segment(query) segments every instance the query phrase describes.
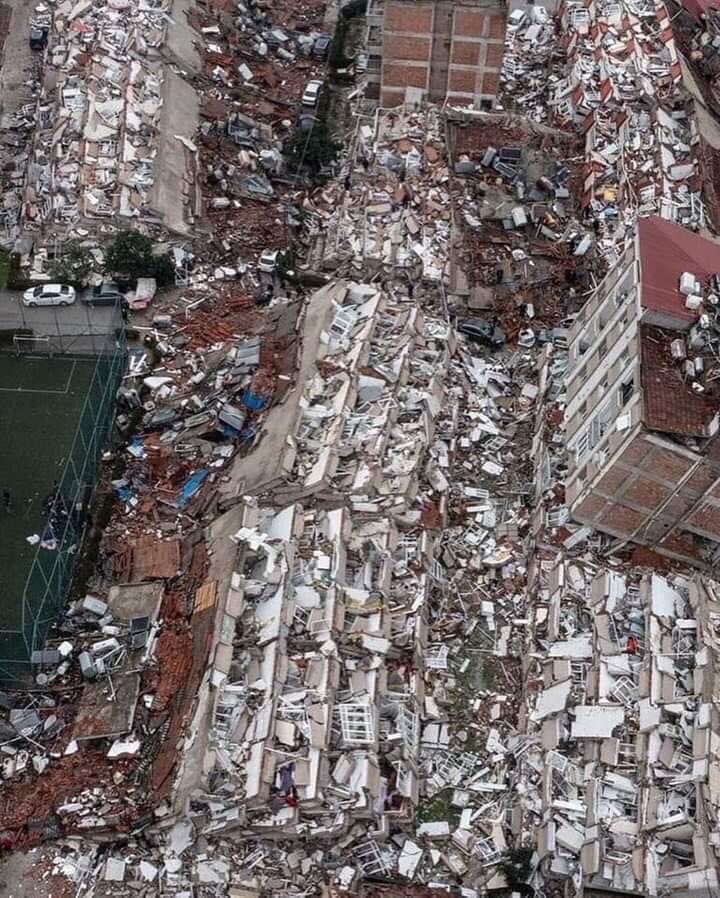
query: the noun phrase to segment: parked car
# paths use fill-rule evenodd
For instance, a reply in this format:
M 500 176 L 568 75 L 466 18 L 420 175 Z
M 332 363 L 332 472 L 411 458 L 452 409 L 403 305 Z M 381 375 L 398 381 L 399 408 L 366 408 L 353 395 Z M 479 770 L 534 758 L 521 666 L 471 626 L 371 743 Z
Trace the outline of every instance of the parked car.
M 319 80 L 311 80 L 308 83 L 302 96 L 302 104 L 309 107 L 315 107 L 318 102 L 323 84 L 323 82 Z
M 31 25 L 29 31 L 29 45 L 31 50 L 36 51 L 40 51 L 44 49 L 48 41 L 48 28 L 43 26 L 35 25 Z
M 328 35 L 320 35 L 315 41 L 313 45 L 312 52 L 313 56 L 323 60 L 327 58 L 332 40 Z
M 75 290 L 72 286 L 56 284 L 45 284 L 40 286 L 26 290 L 23 295 L 23 304 L 28 307 L 45 306 L 67 306 L 72 304 L 75 300 L 76 295 Z
M 131 310 L 140 310 L 147 309 L 151 304 L 157 292 L 157 283 L 156 278 L 142 277 L 137 279 L 135 290 L 129 292 L 125 298 Z
M 258 262 L 258 268 L 261 272 L 270 273 L 274 273 L 277 267 L 279 252 L 278 250 L 265 250 L 262 253 Z
M 115 305 L 121 303 L 126 298 L 116 283 L 103 283 L 82 296 L 81 301 L 86 304 L 95 306 L 106 305 Z
M 474 318 L 464 320 L 457 325 L 457 331 L 472 340 L 497 349 L 505 344 L 505 333 L 500 327 L 485 319 Z
M 507 31 L 514 31 L 521 27 L 526 21 L 528 17 L 526 13 L 520 9 L 516 9 L 510 13 L 510 14 L 507 18 Z
M 262 253 L 258 262 L 258 269 L 267 274 L 273 274 L 280 268 L 286 273 L 293 262 L 293 256 L 291 252 L 287 250 L 266 250 Z

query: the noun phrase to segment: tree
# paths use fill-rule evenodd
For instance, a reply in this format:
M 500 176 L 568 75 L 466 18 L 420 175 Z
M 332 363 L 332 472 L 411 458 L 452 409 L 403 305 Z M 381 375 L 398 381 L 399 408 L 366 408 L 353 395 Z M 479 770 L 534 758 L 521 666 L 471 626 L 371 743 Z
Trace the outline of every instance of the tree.
M 350 2 L 342 6 L 340 11 L 342 16 L 347 19 L 365 16 L 367 11 L 367 0 L 350 0 Z
M 532 889 L 526 884 L 530 875 L 533 850 L 524 846 L 519 848 L 509 849 L 499 863 L 498 868 L 506 877 L 509 887 L 523 896 L 532 894 Z
M 78 239 L 70 239 L 64 245 L 61 254 L 52 261 L 49 267 L 49 272 L 52 278 L 62 283 L 72 283 L 79 284 L 85 282 L 95 266 L 95 260 L 89 248 Z
M 153 259 L 154 264 L 153 275 L 157 282 L 158 286 L 167 286 L 175 283 L 175 266 L 172 258 L 169 253 L 164 253 L 160 254 L 154 254 Z
M 174 265 L 169 253 L 155 254 L 153 240 L 139 231 L 120 231 L 107 246 L 105 252 L 105 272 L 111 275 L 135 282 L 140 277 L 155 277 L 160 287 L 172 283 L 174 276 Z
M 307 165 L 316 175 L 324 165 L 328 165 L 336 160 L 341 146 L 330 137 L 325 117 L 318 117 L 310 130 L 296 129 L 284 143 L 283 152 L 288 162 L 296 168 Z

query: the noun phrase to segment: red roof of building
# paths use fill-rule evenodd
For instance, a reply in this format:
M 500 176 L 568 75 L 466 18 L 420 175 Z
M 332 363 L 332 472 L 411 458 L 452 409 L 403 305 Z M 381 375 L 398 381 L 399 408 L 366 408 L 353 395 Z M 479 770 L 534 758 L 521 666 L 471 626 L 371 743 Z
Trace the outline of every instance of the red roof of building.
M 641 303 L 644 308 L 673 316 L 684 322 L 690 322 L 698 318 L 697 313 L 685 309 L 685 297 L 679 293 L 680 276 L 685 272 L 694 274 L 701 280 L 705 280 L 711 275 L 720 273 L 720 243 L 706 238 L 658 217 L 652 217 L 639 220 L 638 227 L 640 267 Z
M 715 10 L 720 9 L 720 0 L 681 0 L 682 7 L 699 21 L 702 15 L 707 15 L 710 10 Z
M 672 358 L 671 341 L 678 336 L 676 332 L 643 325 L 640 329 L 641 363 L 641 377 L 643 389 L 643 422 L 650 429 L 684 436 L 705 437 L 709 435 L 708 425 L 718 412 L 718 389 L 714 383 L 707 384 L 704 393 L 696 393 L 683 378 L 681 363 Z

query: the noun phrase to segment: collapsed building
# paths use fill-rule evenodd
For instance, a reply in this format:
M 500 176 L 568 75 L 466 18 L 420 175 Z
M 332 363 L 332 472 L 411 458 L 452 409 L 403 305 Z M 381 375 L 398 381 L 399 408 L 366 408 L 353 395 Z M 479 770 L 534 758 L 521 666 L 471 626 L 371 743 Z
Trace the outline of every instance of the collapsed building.
M 197 95 L 189 83 L 161 60 L 169 42 L 169 54 L 181 42 L 187 49 L 177 60 L 191 71 L 198 69 L 198 58 L 184 11 L 180 10 L 175 27 L 168 29 L 169 3 L 164 5 L 65 3 L 54 8 L 44 90 L 38 100 L 35 131 L 18 225 L 21 233 L 64 236 L 68 228 L 95 221 L 95 228 L 103 221 L 156 222 L 185 233 L 199 211 L 199 197 L 195 188 L 197 150 L 192 141 L 199 123 Z
M 719 421 L 715 382 L 714 327 L 720 244 L 656 218 L 640 220 L 634 241 L 629 244 L 618 266 L 612 269 L 579 313 L 571 329 L 566 413 L 568 458 L 567 503 L 574 519 L 617 538 L 617 546 L 631 541 L 650 546 L 668 557 L 703 566 L 714 567 L 720 534 L 716 525 L 718 472 L 715 447 Z
M 638 569 L 605 565 L 573 551 L 555 553 L 531 576 L 530 587 L 536 591 L 531 632 L 535 644 L 543 647 L 540 657 L 528 662 L 528 727 L 538 740 L 523 757 L 524 787 L 520 801 L 536 828 L 539 871 L 546 890 L 559 883 L 563 894 L 609 896 L 670 895 L 691 898 L 712 894 L 718 887 L 716 848 L 712 832 L 718 802 L 713 783 L 719 758 L 713 748 L 718 723 L 714 706 L 713 654 L 715 650 L 718 583 L 703 577 L 664 576 Z
M 5 736 L 3 819 L 21 844 L 64 836 L 52 870 L 94 895 L 225 893 L 238 898 L 324 894 L 481 895 L 670 895 L 697 898 L 717 890 L 714 825 L 717 805 L 713 665 L 716 586 L 710 578 L 655 571 L 668 557 L 711 565 L 713 540 L 708 515 L 654 553 L 632 554 L 642 529 L 615 531 L 588 517 L 603 478 L 630 474 L 603 497 L 603 513 L 638 512 L 624 440 L 652 446 L 638 461 L 653 500 L 640 510 L 649 522 L 690 521 L 697 507 L 678 513 L 674 501 L 712 504 L 712 339 L 715 244 L 668 222 L 704 222 L 689 151 L 693 124 L 675 108 L 676 58 L 650 25 L 660 8 L 609 10 L 567 8 L 559 21 L 575 32 L 551 50 L 554 22 L 536 9 L 513 35 L 507 77 L 533 119 L 547 89 L 573 93 L 563 130 L 505 116 L 400 107 L 362 118 L 347 162 L 348 180 L 285 195 L 303 207 L 310 265 L 337 278 L 301 302 L 282 295 L 263 316 L 237 277 L 235 221 L 246 221 L 253 251 L 286 233 L 256 193 L 268 190 L 254 163 L 283 102 L 251 96 L 253 117 L 233 117 L 242 146 L 213 164 L 214 216 L 229 216 L 218 266 L 198 266 L 168 318 L 156 359 L 134 352 L 123 397 L 130 417 L 143 394 L 142 433 L 124 447 L 129 464 L 112 486 L 118 500 L 99 592 L 73 607 L 62 649 L 43 660 L 41 676 L 63 684 L 82 662 L 104 678 L 85 687 L 79 713 L 36 694 L 14 699 Z M 616 69 L 614 44 L 603 61 L 615 80 L 607 100 L 577 95 L 577 78 L 620 32 L 632 64 Z M 488 313 L 505 327 L 506 347 L 493 354 L 457 336 L 450 313 Z M 567 52 L 575 82 L 523 79 L 523 66 Z M 633 66 L 650 72 L 662 89 L 658 107 L 635 104 Z M 697 431 L 669 432 L 660 377 L 676 385 L 674 410 Z M 215 86 L 231 81 L 233 57 L 205 48 Z M 687 478 L 660 471 L 665 451 L 693 469 Z M 594 107 L 593 137 L 571 133 Z M 98 768 L 95 789 L 76 772 L 83 761 Z M 637 106 L 626 123 L 604 105 Z M 584 307 L 584 291 L 611 269 Z

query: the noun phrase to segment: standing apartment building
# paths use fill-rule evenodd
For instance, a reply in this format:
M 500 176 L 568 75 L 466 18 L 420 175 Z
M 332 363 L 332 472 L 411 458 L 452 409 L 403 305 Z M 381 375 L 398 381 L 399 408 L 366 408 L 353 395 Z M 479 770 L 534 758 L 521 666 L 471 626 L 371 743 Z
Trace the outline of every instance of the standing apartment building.
M 378 100 L 383 107 L 423 101 L 468 106 L 480 109 L 492 109 L 496 100 L 503 54 L 507 10 L 501 0 L 371 0 L 368 12 L 368 97 Z
M 702 567 L 713 567 L 720 562 L 720 348 L 719 309 L 720 244 L 657 217 L 639 221 L 634 238 L 615 267 L 607 275 L 572 325 L 566 397 L 568 464 L 565 498 L 573 518 L 625 543 L 643 544 L 666 556 Z

